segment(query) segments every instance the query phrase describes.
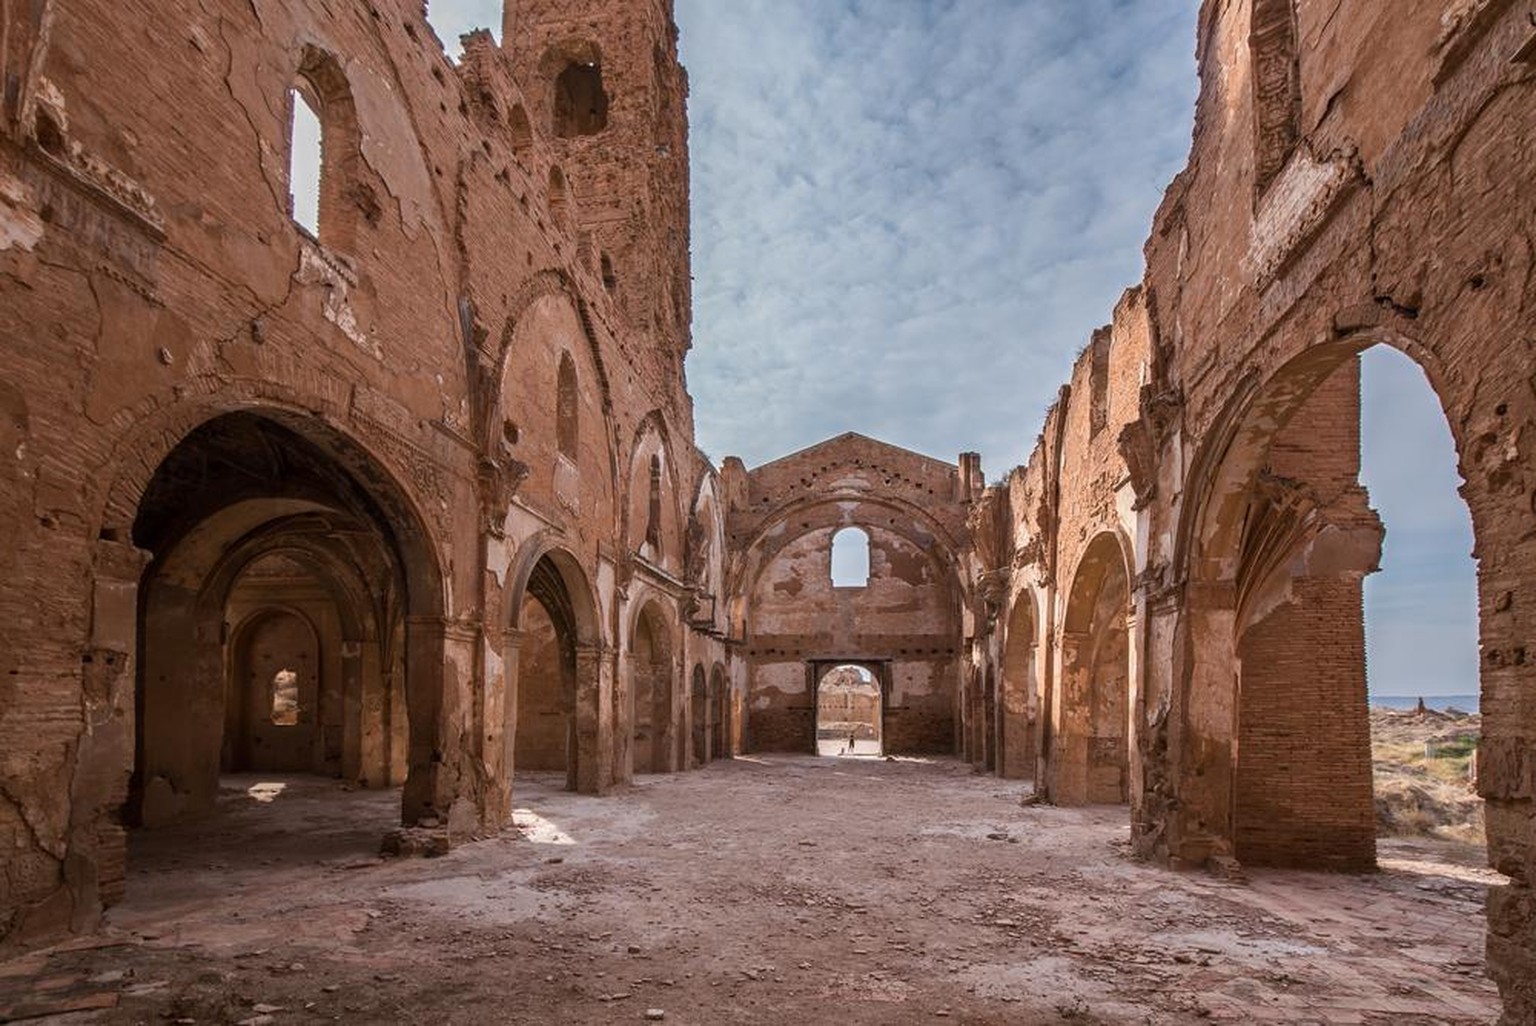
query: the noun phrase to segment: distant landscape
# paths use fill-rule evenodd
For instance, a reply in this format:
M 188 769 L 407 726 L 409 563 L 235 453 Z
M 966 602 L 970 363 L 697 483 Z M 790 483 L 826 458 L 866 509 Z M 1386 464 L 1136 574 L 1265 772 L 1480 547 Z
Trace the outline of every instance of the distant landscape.
M 1456 695 L 1426 695 L 1422 696 L 1426 708 L 1441 712 L 1453 709 L 1465 713 L 1480 713 L 1480 696 L 1476 694 L 1458 694 Z M 1368 699 L 1371 707 L 1399 710 L 1414 710 L 1421 696 L 1415 695 L 1379 695 L 1371 692 Z
M 1386 706 L 1387 699 L 1374 696 L 1371 716 L 1373 764 L 1378 833 L 1383 836 L 1430 837 L 1477 846 L 1485 845 L 1483 801 L 1476 792 L 1476 754 L 1481 738 L 1481 718 L 1476 712 L 1438 710 L 1435 705 L 1449 705 L 1464 711 L 1469 697 L 1475 709 L 1475 696 L 1424 696 L 1426 711 L 1422 716 L 1415 711 L 1418 698 L 1402 699 L 1404 706 Z

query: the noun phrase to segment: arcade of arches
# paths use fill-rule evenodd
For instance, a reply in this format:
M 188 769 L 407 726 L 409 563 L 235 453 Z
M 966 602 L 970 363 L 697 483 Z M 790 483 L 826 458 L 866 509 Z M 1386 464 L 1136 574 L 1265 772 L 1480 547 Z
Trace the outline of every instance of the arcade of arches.
M 459 63 L 447 60 L 416 2 L 380 0 L 372 20 L 298 0 L 157 4 L 199 51 L 222 39 L 217 63 L 142 60 L 139 5 L 60 0 L 5 6 L 0 152 L 0 574 L 0 944 L 12 948 L 91 929 L 125 891 L 130 831 L 172 829 L 215 813 L 221 773 L 310 774 L 363 791 L 399 788 L 396 846 L 452 844 L 508 827 L 521 772 L 620 805 L 637 781 L 751 753 L 816 753 L 823 719 L 894 760 L 957 757 L 1059 803 L 1122 806 L 1135 854 L 1160 865 L 1360 870 L 1376 865 L 1361 590 L 1380 559 L 1383 528 L 1359 479 L 1360 351 L 1390 345 L 1421 366 L 1451 428 L 1477 547 L 1483 732 L 1477 787 L 1486 801 L 1488 860 L 1509 881 L 1489 891 L 1487 961 L 1510 1023 L 1536 1021 L 1536 595 L 1532 243 L 1536 235 L 1536 42 L 1526 4 L 1487 0 L 1413 6 L 1204 2 L 1197 43 L 1202 85 L 1190 163 L 1165 192 L 1136 282 L 1085 348 L 1043 425 L 1030 460 L 989 485 L 973 452 L 946 462 L 850 433 L 755 468 L 699 450 L 681 367 L 691 346 L 687 119 L 670 2 L 508 0 L 501 40 L 471 32 Z M 292 102 L 300 94 L 319 124 L 318 216 L 301 225 Z M 857 535 L 868 574 L 833 574 L 838 535 Z

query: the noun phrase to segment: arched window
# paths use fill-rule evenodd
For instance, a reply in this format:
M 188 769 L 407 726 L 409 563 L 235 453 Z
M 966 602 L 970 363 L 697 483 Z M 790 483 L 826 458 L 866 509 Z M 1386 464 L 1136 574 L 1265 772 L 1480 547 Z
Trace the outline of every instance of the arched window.
M 554 134 L 561 138 L 594 135 L 604 130 L 607 125 L 609 98 L 604 88 L 601 67 L 597 62 L 573 61 L 555 79 L 553 119 Z
M 290 217 L 316 239 L 320 234 L 320 192 L 323 161 L 322 124 L 319 112 L 307 89 L 290 89 L 290 103 L 292 114 L 289 160 Z
M 384 211 L 372 188 L 360 176 L 360 140 L 355 109 L 347 77 L 333 55 L 307 47 L 288 95 L 289 120 L 288 159 L 289 214 L 298 226 L 329 247 L 346 249 L 353 245 L 360 218 L 371 225 L 377 225 Z
M 577 376 L 574 362 L 569 353 L 563 353 L 560 360 L 557 379 L 557 401 L 556 412 L 557 444 L 559 453 L 574 462 L 577 458 L 579 443 L 579 423 L 578 419 L 579 397 Z
M 869 535 L 861 528 L 843 528 L 833 535 L 831 546 L 831 579 L 834 587 L 845 587 L 862 588 L 868 585 L 870 573 Z

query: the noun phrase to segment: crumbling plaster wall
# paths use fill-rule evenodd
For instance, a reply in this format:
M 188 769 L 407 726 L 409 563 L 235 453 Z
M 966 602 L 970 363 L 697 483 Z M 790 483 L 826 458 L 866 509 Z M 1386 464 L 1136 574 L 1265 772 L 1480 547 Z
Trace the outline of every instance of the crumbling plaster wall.
M 1357 471 L 1358 443 L 1329 426 L 1358 415 L 1355 396 L 1325 387 L 1368 345 L 1394 345 L 1421 365 L 1443 406 L 1456 443 L 1478 547 L 1484 742 L 1480 789 L 1488 801 L 1490 861 L 1513 880 L 1489 898 L 1489 962 L 1513 1024 L 1536 1017 L 1536 915 L 1531 897 L 1536 855 L 1536 718 L 1524 596 L 1536 566 L 1527 526 L 1533 509 L 1528 437 L 1536 404 L 1532 383 L 1532 206 L 1533 65 L 1536 43 L 1529 4 L 1500 0 L 1408 5 L 1329 5 L 1263 0 L 1263 15 L 1286 32 L 1253 32 L 1260 1 L 1202 4 L 1197 49 L 1202 85 L 1189 164 L 1169 188 L 1146 246 L 1140 374 L 1127 365 L 1108 374 L 1117 453 L 1081 441 L 1089 347 L 1028 466 L 1007 479 L 1014 543 L 1006 595 L 1046 588 L 1046 679 L 1060 677 L 1059 616 L 1074 552 L 1098 527 L 1121 530 L 1133 553 L 1133 835 L 1142 853 L 1187 864 L 1232 858 L 1243 804 L 1236 800 L 1238 729 L 1263 732 L 1274 753 L 1360 745 L 1327 736 L 1352 732 L 1363 694 L 1358 654 L 1359 578 L 1372 569 L 1381 532 L 1360 491 L 1328 497 L 1327 480 Z M 1251 653 L 1273 677 L 1280 653 L 1302 678 L 1320 645 L 1336 685 L 1306 701 L 1238 706 L 1244 597 L 1291 596 L 1249 628 Z M 1285 830 L 1285 818 L 1316 807 L 1324 782 L 1302 780 L 1268 841 L 1313 864 L 1352 860 L 1367 842 L 1354 820 Z M 1278 552 L 1257 551 L 1249 517 L 1266 517 Z M 1258 558 L 1279 577 L 1246 580 Z M 1002 658 L 997 644 L 972 652 L 974 661 Z M 1319 730 L 1319 704 L 1335 717 Z M 1260 160 L 1280 160 L 1261 177 Z M 1282 631 L 1270 616 L 1292 617 Z
M 971 495 L 963 490 L 958 467 L 854 434 L 846 434 L 747 472 L 738 460 L 727 460 L 724 470 L 734 637 L 739 637 L 747 669 L 745 726 L 750 750 L 814 751 L 816 665 L 840 660 L 886 666 L 885 746 L 891 752 L 945 752 L 954 750 L 964 598 L 960 581 L 960 552 L 968 531 L 964 520 Z M 870 574 L 867 587 L 833 587 L 831 575 L 832 535 L 849 526 L 863 530 L 869 538 Z
M 5 105 L 0 154 L 0 321 L 3 532 L 12 542 L 0 556 L 13 587 L 0 600 L 0 851 L 0 936 L 8 943 L 86 927 L 121 890 L 125 850 L 119 811 L 133 764 L 138 584 L 149 555 L 131 545 L 138 498 L 163 458 L 197 425 L 236 410 L 282 421 L 378 498 L 382 531 L 412 549 L 409 686 L 413 728 L 405 819 L 463 836 L 506 820 L 509 795 L 517 616 L 527 556 L 558 552 L 586 617 L 578 657 L 581 732 L 590 754 L 611 748 L 613 696 L 623 689 L 619 627 L 633 560 L 621 531 L 632 447 L 642 422 L 662 418 L 675 471 L 666 481 L 668 547 L 681 558 L 683 511 L 708 463 L 696 455 L 680 365 L 687 283 L 686 77 L 676 63 L 670 7 L 597 0 L 562 6 L 604 37 L 620 102 L 611 137 L 585 142 L 617 167 L 634 146 L 666 205 L 617 180 L 607 210 L 646 212 L 626 229 L 654 263 L 625 269 L 621 304 L 581 228 L 582 165 L 528 118 L 516 51 L 474 34 L 458 67 L 449 62 L 416 3 L 397 0 L 329 9 L 305 3 L 160 3 L 150 23 L 136 5 L 52 0 L 6 7 Z M 316 53 L 338 71 L 348 124 L 327 124 L 338 140 L 355 139 L 338 210 L 313 239 L 288 218 L 288 89 Z M 555 367 L 564 351 L 580 366 L 582 439 L 572 475 L 554 457 Z M 609 761 L 592 757 L 581 787 L 600 792 L 624 779 Z M 562 161 L 576 186 L 561 210 L 550 205 L 550 170 Z M 681 624 L 687 589 L 680 580 L 664 596 L 671 622 Z M 665 305 L 674 312 L 665 332 L 631 312 Z M 718 637 L 699 642 L 713 665 L 728 659 Z M 671 160 L 655 159 L 657 132 L 674 141 Z M 532 33 L 549 12 L 533 11 L 522 25 Z

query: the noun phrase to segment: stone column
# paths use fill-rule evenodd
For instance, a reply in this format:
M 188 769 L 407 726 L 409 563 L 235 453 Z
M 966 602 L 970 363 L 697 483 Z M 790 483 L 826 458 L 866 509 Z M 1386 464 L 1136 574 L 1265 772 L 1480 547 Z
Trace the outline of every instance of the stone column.
M 408 827 L 431 821 L 447 824 L 451 832 L 468 833 L 480 827 L 471 767 L 464 765 L 469 697 L 466 693 L 478 632 L 474 627 L 435 617 L 407 617 L 406 622 L 406 698 L 409 709 L 409 770 L 402 797 L 402 822 Z

